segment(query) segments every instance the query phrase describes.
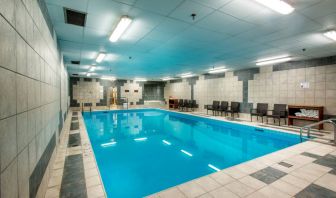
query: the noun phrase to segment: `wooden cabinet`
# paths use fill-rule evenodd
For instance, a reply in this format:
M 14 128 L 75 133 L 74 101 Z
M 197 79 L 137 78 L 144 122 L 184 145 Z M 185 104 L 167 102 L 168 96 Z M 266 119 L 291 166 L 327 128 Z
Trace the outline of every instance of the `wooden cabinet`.
M 300 105 L 288 105 L 288 125 L 293 125 L 293 120 L 296 119 L 311 121 L 315 121 L 317 122 L 323 120 L 323 106 L 318 106 Z M 301 111 L 301 109 L 310 110 L 314 110 L 318 111 L 318 113 L 317 117 L 312 117 L 298 116 L 294 114 L 297 113 Z M 319 130 L 323 129 L 323 124 L 320 124 L 318 127 Z
M 169 109 L 177 109 L 178 107 L 178 99 L 169 99 L 169 104 L 168 102 L 169 106 Z

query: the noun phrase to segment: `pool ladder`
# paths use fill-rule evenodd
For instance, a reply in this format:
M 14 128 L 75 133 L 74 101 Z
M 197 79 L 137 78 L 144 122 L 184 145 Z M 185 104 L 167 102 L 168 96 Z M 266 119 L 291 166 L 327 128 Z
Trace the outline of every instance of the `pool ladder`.
M 330 118 L 332 119 L 323 120 L 316 123 L 310 124 L 300 128 L 300 138 L 302 143 L 303 137 L 303 131 L 306 130 L 307 130 L 307 139 L 311 138 L 311 128 L 318 125 L 326 123 L 332 124 L 333 128 L 334 136 L 333 140 L 331 140 L 335 146 L 336 144 L 336 118 Z

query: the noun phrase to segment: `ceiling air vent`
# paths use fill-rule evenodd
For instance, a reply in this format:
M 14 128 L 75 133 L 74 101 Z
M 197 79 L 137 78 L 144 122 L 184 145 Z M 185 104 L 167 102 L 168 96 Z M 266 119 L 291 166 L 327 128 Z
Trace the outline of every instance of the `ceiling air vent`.
M 71 61 L 71 64 L 79 65 L 80 63 L 80 61 Z
M 66 8 L 64 8 L 65 19 L 65 23 L 71 24 L 84 27 L 85 25 L 86 17 L 86 13 L 81 12 L 73 10 Z

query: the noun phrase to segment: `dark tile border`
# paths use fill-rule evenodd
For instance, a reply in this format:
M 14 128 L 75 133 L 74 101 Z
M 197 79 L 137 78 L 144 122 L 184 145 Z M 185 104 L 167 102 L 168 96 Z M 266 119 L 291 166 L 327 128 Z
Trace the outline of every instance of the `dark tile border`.
M 70 128 L 70 130 L 78 130 L 79 128 L 79 123 L 77 122 L 72 122 Z
M 48 144 L 41 157 L 34 169 L 32 173 L 29 178 L 29 197 L 32 198 L 36 197 L 38 190 L 43 178 L 45 172 L 47 168 L 53 152 L 55 148 L 56 144 L 56 132 L 54 132 L 54 133 Z
M 284 172 L 274 168 L 270 167 L 267 167 L 263 169 L 249 175 L 267 184 L 270 184 L 284 176 L 288 174 Z
M 336 197 L 336 192 L 330 190 L 315 184 L 312 184 L 310 185 L 301 191 L 297 194 L 296 193 L 295 198 L 319 198 Z
M 292 61 L 290 62 L 273 65 L 273 71 L 279 71 L 295 69 L 305 68 L 322 66 L 336 64 L 336 56 L 328 56 L 330 57 L 325 57 L 313 59 L 298 61 Z
M 318 159 L 322 157 L 323 156 L 321 156 L 307 152 L 304 152 L 300 154 L 302 155 L 313 158 Z
M 81 140 L 80 133 L 77 133 L 73 134 L 69 134 L 68 147 L 73 147 L 82 145 L 81 144 Z
M 333 169 L 336 169 L 336 156 L 334 156 L 329 154 L 320 158 L 315 161 L 314 162 L 314 163 L 324 166 L 329 167 Z
M 78 154 L 76 155 L 71 155 L 66 157 L 65 159 L 64 170 L 61 184 L 60 195 L 61 198 L 69 198 L 73 197 L 80 198 L 86 198 L 87 196 L 86 185 L 84 169 L 83 158 L 82 154 Z

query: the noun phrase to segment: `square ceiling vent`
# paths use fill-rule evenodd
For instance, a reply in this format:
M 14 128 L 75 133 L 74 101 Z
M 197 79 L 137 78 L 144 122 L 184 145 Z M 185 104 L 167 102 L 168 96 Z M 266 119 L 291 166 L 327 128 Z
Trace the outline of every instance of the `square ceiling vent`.
M 84 27 L 85 26 L 86 18 L 86 13 L 81 12 L 79 11 L 73 10 L 66 8 L 64 8 L 65 19 L 65 23 L 70 24 L 71 24 Z
M 80 63 L 80 61 L 71 61 L 71 64 L 79 65 Z

